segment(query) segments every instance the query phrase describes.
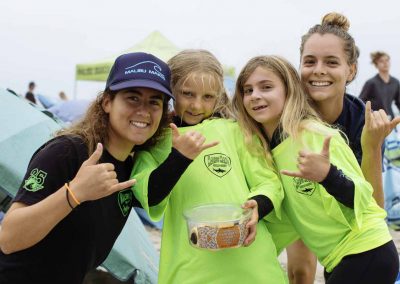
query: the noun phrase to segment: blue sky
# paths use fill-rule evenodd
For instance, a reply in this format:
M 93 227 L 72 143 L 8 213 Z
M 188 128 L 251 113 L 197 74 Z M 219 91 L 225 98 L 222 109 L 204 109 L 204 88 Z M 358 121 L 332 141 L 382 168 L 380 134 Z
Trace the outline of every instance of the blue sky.
M 29 81 L 34 80 L 37 85 L 37 93 L 55 97 L 62 89 L 72 98 L 74 90 L 75 64 L 109 57 L 132 46 L 143 39 L 154 30 L 159 31 L 181 48 L 202 48 L 209 49 L 225 64 L 235 66 L 237 74 L 247 60 L 256 55 L 263 54 L 277 54 L 287 58 L 298 67 L 300 37 L 313 25 L 319 22 L 324 14 L 331 11 L 341 12 L 349 18 L 351 24 L 350 31 L 361 50 L 359 73 L 357 79 L 349 87 L 349 92 L 357 95 L 366 79 L 377 73 L 370 63 L 369 52 L 379 49 L 387 51 L 392 57 L 392 74 L 400 78 L 400 2 L 394 0 L 368 1 L 356 0 L 351 1 L 289 0 L 278 1 L 264 0 L 237 1 L 233 0 L 174 0 L 162 1 L 148 0 L 144 1 L 122 0 L 111 1 L 77 0 L 61 1 L 39 0 L 34 1 L 2 0 L 0 4 L 0 40 L 1 44 L 0 65 L 0 88 L 13 88 L 18 93 L 25 93 Z M 93 97 L 105 84 L 99 83 L 79 82 L 76 86 L 78 98 Z

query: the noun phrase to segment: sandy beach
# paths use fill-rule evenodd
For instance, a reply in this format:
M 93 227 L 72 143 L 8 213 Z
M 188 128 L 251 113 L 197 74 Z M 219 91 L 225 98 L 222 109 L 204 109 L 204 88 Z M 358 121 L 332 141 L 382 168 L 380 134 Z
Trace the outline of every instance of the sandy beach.
M 150 227 L 146 226 L 146 230 L 148 231 L 150 238 L 153 243 L 158 251 L 160 250 L 161 238 L 161 231 Z M 317 271 L 314 283 L 317 284 L 321 284 L 326 282 L 324 282 L 323 271 L 323 267 L 319 264 L 318 263 Z M 400 254 L 400 231 L 395 231 L 391 230 L 391 232 L 392 236 L 397 248 L 397 250 Z M 287 260 L 286 253 L 284 252 L 279 256 L 279 260 L 283 268 L 286 270 L 287 264 Z

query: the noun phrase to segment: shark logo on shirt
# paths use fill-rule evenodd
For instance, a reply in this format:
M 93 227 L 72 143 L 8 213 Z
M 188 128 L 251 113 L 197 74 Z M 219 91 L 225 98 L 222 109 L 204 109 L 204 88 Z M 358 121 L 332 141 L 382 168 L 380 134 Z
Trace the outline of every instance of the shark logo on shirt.
M 40 190 L 44 188 L 43 186 L 47 173 L 43 171 L 36 168 L 31 171 L 30 175 L 27 180 L 24 181 L 24 186 L 22 187 L 28 191 L 35 192 Z
M 314 193 L 316 187 L 316 183 L 302 178 L 294 177 L 293 179 L 293 183 L 295 188 L 298 193 L 310 196 Z
M 232 167 L 231 166 L 231 160 L 227 155 L 220 153 L 216 153 L 212 154 L 206 155 L 204 157 L 204 161 L 205 165 L 210 172 L 219 177 L 222 177 L 229 173 Z
M 121 191 L 118 194 L 118 202 L 121 212 L 124 217 L 128 215 L 132 206 L 133 200 L 133 193 L 131 189 L 129 187 L 128 189 Z

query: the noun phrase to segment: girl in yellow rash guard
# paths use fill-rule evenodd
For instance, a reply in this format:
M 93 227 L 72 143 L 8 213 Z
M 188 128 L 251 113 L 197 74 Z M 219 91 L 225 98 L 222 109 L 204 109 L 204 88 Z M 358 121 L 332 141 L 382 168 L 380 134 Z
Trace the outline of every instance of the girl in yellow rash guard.
M 282 208 L 297 232 L 309 249 L 314 252 L 325 269 L 326 283 L 394 283 L 398 270 L 398 259 L 397 252 L 384 220 L 385 212 L 378 206 L 373 198 L 371 185 L 365 181 L 355 156 L 338 131 L 323 124 L 309 104 L 309 99 L 304 91 L 299 77 L 295 69 L 284 59 L 274 56 L 260 56 L 250 60 L 243 69 L 238 77 L 233 103 L 239 122 L 246 136 L 250 137 L 255 134 L 260 138 L 266 151 L 271 151 L 276 167 L 282 173 L 281 178 L 285 193 Z
M 160 144 L 149 152 L 141 151 L 137 153 L 133 173 L 138 182 L 133 188 L 133 192 L 151 217 L 156 220 L 164 216 L 164 221 L 161 248 L 159 283 L 287 283 L 286 277 L 277 259 L 275 246 L 264 222 L 254 222 L 258 237 L 253 241 L 248 238 L 245 247 L 212 252 L 190 247 L 186 223 L 183 214 L 185 209 L 205 203 L 241 203 L 260 204 L 254 208 L 257 216 L 268 218 L 272 215 L 279 215 L 283 192 L 277 174 L 265 161 L 263 151 L 258 155 L 252 155 L 246 148 L 241 130 L 236 122 L 222 118 L 206 119 L 212 116 L 226 117 L 229 111 L 224 108 L 228 103 L 223 87 L 223 73 L 221 65 L 211 53 L 203 50 L 185 50 L 170 60 L 172 90 L 176 96 L 174 121 L 179 127 L 179 131 L 172 125 L 172 139 L 169 132 Z M 200 132 L 206 139 L 206 144 L 210 141 L 219 141 L 219 145 L 206 149 L 187 166 L 183 161 L 188 157 L 178 150 L 180 137 L 193 132 Z M 164 192 L 158 200 L 148 199 L 148 193 L 153 191 Z M 213 161 L 218 161 L 219 167 L 214 166 Z

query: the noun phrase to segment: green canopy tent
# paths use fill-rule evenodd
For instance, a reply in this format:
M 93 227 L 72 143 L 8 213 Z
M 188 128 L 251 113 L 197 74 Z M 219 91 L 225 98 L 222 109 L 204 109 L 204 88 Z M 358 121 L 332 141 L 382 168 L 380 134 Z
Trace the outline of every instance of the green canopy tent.
M 116 57 L 122 54 L 133 52 L 145 52 L 153 54 L 166 62 L 172 57 L 178 53 L 181 49 L 179 48 L 158 31 L 154 31 L 148 35 L 145 39 L 132 47 L 118 54 L 108 58 L 92 62 L 77 64 L 76 67 L 75 83 L 74 98 L 76 98 L 76 91 L 77 81 L 96 81 L 101 82 L 106 81 L 109 73 Z M 233 80 L 235 76 L 235 68 L 230 66 L 224 66 L 224 71 L 226 78 Z
M 150 34 L 142 41 L 138 43 L 132 47 L 118 54 L 108 58 L 92 62 L 84 63 L 76 65 L 75 81 L 75 85 L 74 98 L 76 95 L 76 82 L 79 81 L 100 81 L 98 82 L 106 81 L 109 73 L 114 62 L 115 58 L 122 54 L 134 52 L 145 52 L 153 54 L 165 61 L 169 59 L 181 50 L 176 46 L 163 35 L 159 31 L 155 31 Z

